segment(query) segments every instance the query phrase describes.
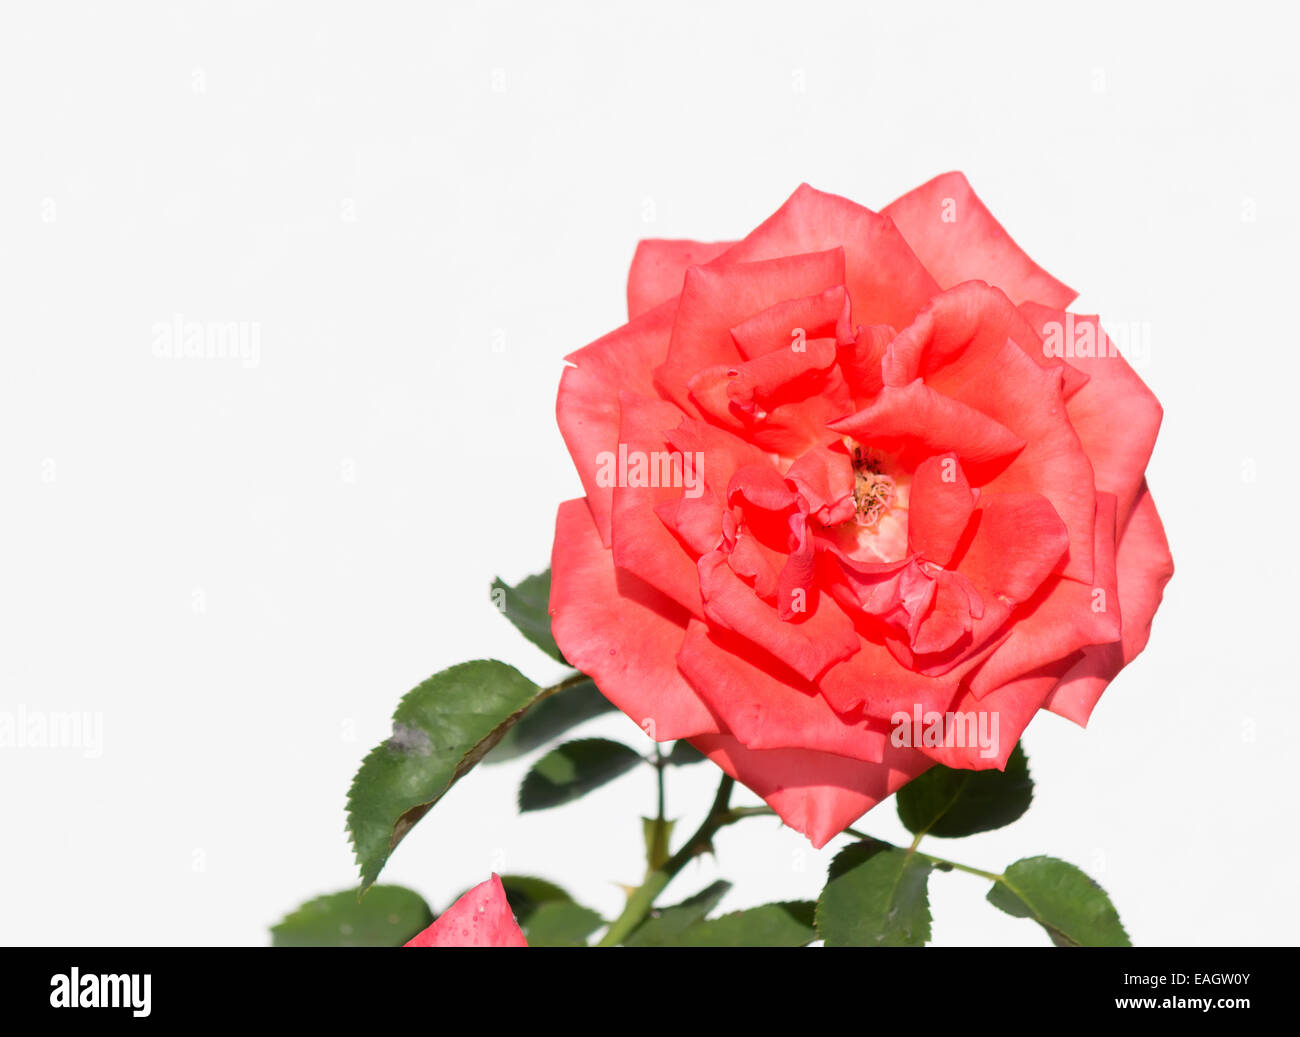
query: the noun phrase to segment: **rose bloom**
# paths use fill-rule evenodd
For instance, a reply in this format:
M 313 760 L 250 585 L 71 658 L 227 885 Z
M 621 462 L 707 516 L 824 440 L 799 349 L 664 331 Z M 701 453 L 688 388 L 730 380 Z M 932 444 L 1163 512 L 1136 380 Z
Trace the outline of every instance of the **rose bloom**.
M 803 185 L 764 223 L 738 243 L 644 240 L 635 253 L 628 284 L 629 322 L 570 356 L 558 393 L 557 420 L 587 495 L 560 506 L 553 551 L 550 607 L 554 638 L 570 663 L 592 676 L 603 693 L 656 740 L 687 739 L 819 847 L 935 762 L 966 769 L 1002 768 L 1032 716 L 1044 708 L 1084 725 L 1109 681 L 1143 649 L 1173 561 L 1144 474 L 1162 418 L 1161 406 L 1092 318 L 1064 312 L 1077 294 L 1036 265 L 1010 238 L 958 172 L 940 176 L 877 212 Z

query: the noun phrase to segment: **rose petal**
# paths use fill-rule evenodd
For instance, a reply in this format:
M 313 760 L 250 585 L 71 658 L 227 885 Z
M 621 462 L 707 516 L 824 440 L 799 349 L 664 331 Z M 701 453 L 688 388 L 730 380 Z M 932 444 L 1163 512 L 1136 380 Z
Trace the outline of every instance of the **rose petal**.
M 882 363 L 890 343 L 897 333 L 892 326 L 884 324 L 873 324 L 859 327 L 852 342 L 843 344 L 837 351 L 837 360 L 853 398 L 855 408 L 860 410 L 872 401 L 884 386 Z
M 902 235 L 939 284 L 946 289 L 969 279 L 981 279 L 999 287 L 1017 302 L 1032 300 L 1056 307 L 1067 307 L 1077 294 L 1037 265 L 1011 238 L 972 190 L 965 176 L 958 171 L 941 175 L 900 197 L 882 210 L 897 226 Z
M 979 496 L 979 490 L 972 490 L 955 453 L 930 457 L 914 471 L 910 492 L 908 537 L 910 550 L 928 561 L 941 566 L 948 565 L 967 526 Z
M 1068 528 L 1070 551 L 1065 574 L 1085 582 L 1091 581 L 1095 493 L 1092 466 L 1065 410 L 1061 368 L 1039 366 L 1017 339 L 1038 341 L 1034 330 L 1001 292 L 977 282 L 967 282 L 936 297 L 916 321 L 891 341 L 883 366 L 886 385 L 901 386 L 920 376 L 930 388 L 986 414 L 1026 442 L 1026 446 L 1003 472 L 982 486 L 986 492 L 1039 492 L 1048 498 Z
M 926 710 L 945 709 L 957 693 L 961 672 L 935 677 L 927 676 L 900 666 L 886 647 L 864 639 L 860 651 L 849 659 L 834 666 L 818 682 L 819 690 L 837 712 L 851 716 L 859 712 L 886 721 L 900 710 L 911 711 L 918 703 Z
M 713 263 L 752 261 L 843 246 L 845 254 L 845 280 L 852 304 L 853 324 L 888 324 L 901 328 L 911 321 L 939 287 L 890 220 L 841 196 L 825 193 L 804 184 L 767 220 Z
M 901 387 L 884 387 L 867 408 L 832 424 L 833 429 L 860 442 L 877 446 L 884 451 L 915 459 L 950 452 L 954 453 L 967 465 L 988 478 L 1003 468 L 1025 447 L 1025 441 L 994 419 L 967 404 L 943 395 L 917 379 Z
M 762 797 L 786 824 L 805 835 L 818 850 L 855 820 L 932 765 L 928 757 L 916 750 L 895 748 L 886 744 L 883 763 L 871 763 L 807 749 L 749 750 L 730 734 L 691 738 L 691 743 L 731 776 Z
M 1121 601 L 1116 582 L 1115 515 L 1117 502 L 1112 494 L 1098 493 L 1097 500 L 1094 581 L 1088 585 L 1068 578 L 1052 581 L 1033 599 L 1014 613 L 1008 638 L 972 678 L 971 690 L 978 699 L 1019 676 L 1071 655 L 1088 645 L 1102 645 L 1118 640 L 1122 630 Z
M 944 715 L 943 734 L 949 745 L 926 746 L 923 742 L 916 747 L 936 762 L 958 769 L 1002 769 L 1022 734 L 1070 663 L 1062 662 L 1051 668 L 1025 675 L 998 688 L 981 699 L 968 692 L 961 695 Z
M 404 945 L 408 947 L 527 947 L 527 942 L 515 919 L 499 877 L 494 872 L 491 878 L 470 889 L 449 907 L 428 927 Z
M 709 262 L 732 246 L 733 242 L 699 242 L 687 240 L 644 239 L 638 243 L 630 268 L 627 287 L 629 320 L 680 294 L 686 269 Z
M 728 565 L 726 552 L 718 551 L 701 557 L 698 564 L 706 616 L 710 620 L 762 646 L 774 656 L 805 678 L 811 680 L 832 664 L 847 658 L 859 649 L 859 639 L 849 618 L 829 596 L 821 595 L 807 603 L 809 609 L 796 621 L 783 621 L 775 608 L 759 599 Z
M 1056 324 L 1060 337 L 1046 343 L 1050 346 L 1072 346 L 1081 328 L 1096 347 L 1097 356 L 1066 355 L 1068 365 L 1089 375 L 1088 384 L 1067 400 L 1067 412 L 1092 464 L 1098 490 L 1115 494 L 1118 499 L 1118 516 L 1121 524 L 1126 522 L 1140 490 L 1164 414 L 1158 400 L 1120 354 L 1094 316 L 1080 316 L 1027 303 L 1020 308 L 1044 336 Z
M 684 497 L 656 504 L 654 511 L 664 524 L 677 535 L 693 559 L 720 546 L 723 537 L 722 506 L 710 491 L 696 499 Z
M 611 520 L 611 539 L 614 563 L 651 585 L 697 616 L 704 615 L 695 563 L 660 520 L 656 508 L 692 493 L 702 497 L 704 490 L 702 466 L 693 454 L 689 460 L 671 446 L 667 434 L 684 420 L 679 410 L 665 401 L 620 393 L 621 412 L 619 449 L 628 459 L 626 476 L 614 487 Z M 645 473 L 661 486 L 634 485 L 633 459 L 646 458 Z M 671 476 L 664 486 L 664 473 Z
M 678 658 L 678 667 L 729 731 L 749 749 L 803 748 L 829 752 L 856 759 L 881 762 L 886 737 L 884 724 L 865 720 L 848 721 L 839 716 L 811 685 L 748 642 L 724 631 L 710 630 L 703 624 L 692 620 Z
M 1066 531 L 1050 502 L 1038 494 L 982 495 L 967 533 L 968 541 L 954 567 L 970 583 L 978 601 L 978 614 L 972 609 L 971 632 L 947 650 L 930 655 L 914 653 L 905 639 L 888 640 L 887 647 L 903 667 L 928 676 L 946 675 L 958 667 L 969 667 L 976 658 L 993 650 L 1006 635 L 1005 624 L 1018 606 L 1031 600 L 1045 582 L 1058 576 L 1068 545 Z
M 1030 600 L 1045 580 L 1057 569 L 1069 545 L 1064 525 L 1049 500 L 1040 494 L 989 494 L 982 497 L 976 509 L 978 522 L 969 547 L 958 562 L 957 569 L 970 579 L 985 598 L 1004 598 L 1015 606 Z
M 799 457 L 785 473 L 785 478 L 791 482 L 807 503 L 810 514 L 825 527 L 846 521 L 853 516 L 855 509 L 853 497 L 854 475 L 851 459 L 843 444 L 837 443 L 826 447 L 814 447 Z
M 562 653 L 573 666 L 592 677 L 605 697 L 660 741 L 718 731 L 717 722 L 676 668 L 676 656 L 684 637 L 690 613 L 634 576 L 615 569 L 612 553 L 601 545 L 591 515 L 581 499 L 564 502 L 559 508 L 553 552 L 550 606 L 553 636 Z
M 729 330 L 745 319 L 782 301 L 813 295 L 844 283 L 844 250 L 833 248 L 808 254 L 788 255 L 756 262 L 723 262 L 720 258 L 707 265 L 688 268 L 678 302 L 666 358 L 654 371 L 654 381 L 661 394 L 695 417 L 699 413 L 686 388 L 691 378 L 701 370 L 715 366 L 732 367 L 743 360 Z
M 1150 635 L 1152 619 L 1162 599 L 1164 587 L 1173 575 L 1174 567 L 1164 530 L 1152 498 L 1144 481 L 1117 548 L 1117 584 L 1123 618 L 1121 644 L 1084 649 L 1084 658 L 1066 673 L 1047 703 L 1047 708 L 1084 727 L 1108 683 L 1145 648 Z
M 565 358 L 576 366 L 564 369 L 556 403 L 557 423 L 576 468 L 605 547 L 611 544 L 612 487 L 597 484 L 598 457 L 605 451 L 617 451 L 621 414 L 618 394 L 625 390 L 637 395 L 653 397 L 657 395 L 653 385 L 653 371 L 666 355 L 675 305 L 670 303 L 652 310 Z
M 815 295 L 782 301 L 745 320 L 731 329 L 732 338 L 745 359 L 749 360 L 795 346 L 802 340 L 829 338 L 841 342 L 849 342 L 853 340 L 848 294 L 842 284 Z

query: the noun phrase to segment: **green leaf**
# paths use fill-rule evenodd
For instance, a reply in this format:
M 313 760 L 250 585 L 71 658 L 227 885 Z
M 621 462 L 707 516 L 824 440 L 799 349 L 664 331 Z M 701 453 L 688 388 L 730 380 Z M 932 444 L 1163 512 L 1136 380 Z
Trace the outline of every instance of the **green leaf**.
M 624 946 L 676 946 L 685 931 L 705 918 L 732 886 L 726 880 L 718 880 L 700 892 L 676 905 L 652 912 L 624 941 Z
M 955 770 L 938 764 L 904 786 L 896 795 L 899 818 L 909 831 L 938 837 L 955 838 L 1004 827 L 1021 817 L 1031 805 L 1033 789 L 1026 756 L 1018 744 L 1008 759 L 1005 770 Z
M 599 691 L 593 682 L 585 681 L 560 691 L 544 700 L 528 711 L 506 734 L 485 759 L 483 763 L 494 764 L 517 758 L 557 738 L 575 726 L 615 708 Z
M 606 923 L 597 912 L 570 901 L 556 901 L 540 905 L 521 926 L 531 947 L 586 946 L 588 936 Z
M 542 905 L 554 902 L 572 902 L 572 897 L 562 888 L 547 880 L 530 876 L 512 875 L 501 875 L 500 880 L 513 912 L 521 923 Z
M 513 588 L 497 577 L 493 582 L 491 595 L 494 604 L 524 636 L 553 658 L 561 662 L 566 662 L 551 634 L 551 618 L 549 614 L 550 569 L 528 577 Z
M 348 828 L 361 874 L 361 893 L 372 885 L 396 845 L 459 778 L 463 777 L 544 692 L 514 669 L 498 661 L 477 661 L 456 665 L 424 681 L 402 699 L 393 717 L 393 735 L 367 755 L 351 785 L 348 801 Z
M 679 766 L 689 765 L 705 761 L 707 757 L 697 749 L 688 741 L 684 739 L 679 739 L 674 744 L 672 749 L 667 757 L 667 762 L 672 765 Z
M 530 946 L 584 946 L 590 934 L 605 924 L 604 919 L 597 913 L 574 902 L 569 894 L 559 886 L 546 880 L 529 876 L 508 875 L 500 877 L 509 902 L 519 924 Z
M 828 882 L 821 894 L 816 909 L 816 928 L 827 946 L 922 946 L 930 939 L 931 921 L 927 885 L 932 865 L 921 856 L 876 840 L 867 840 L 847 847 L 836 856 L 829 869 Z
M 604 739 L 593 738 L 567 742 L 543 756 L 526 775 L 519 791 L 519 810 L 524 812 L 555 807 L 576 799 L 617 777 L 644 761 L 636 751 L 623 744 Z
M 432 924 L 434 917 L 429 907 L 419 895 L 409 889 L 392 885 L 375 885 L 364 900 L 359 901 L 353 889 L 316 898 L 305 903 L 271 929 L 273 947 L 349 947 L 400 946 Z
M 1006 870 L 1002 881 L 995 884 L 986 898 L 995 906 L 1012 916 L 1031 918 L 1044 928 L 1056 946 L 1132 946 L 1116 911 L 1104 890 L 1080 869 L 1066 862 L 1045 855 L 1017 861 Z
M 801 947 L 818 938 L 814 925 L 814 904 L 811 900 L 770 904 L 735 912 L 712 919 L 702 920 L 684 931 L 677 942 L 679 946 L 734 947 L 751 946 L 774 947 Z

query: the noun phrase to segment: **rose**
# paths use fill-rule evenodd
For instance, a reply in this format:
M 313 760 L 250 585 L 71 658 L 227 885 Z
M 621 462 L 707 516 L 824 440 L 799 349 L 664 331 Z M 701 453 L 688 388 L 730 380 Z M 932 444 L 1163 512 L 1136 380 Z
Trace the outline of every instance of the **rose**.
M 490 878 L 464 893 L 429 926 L 404 945 L 410 947 L 458 947 L 481 946 L 504 947 L 528 946 L 514 916 L 499 877 L 494 872 Z
M 1064 313 L 1075 294 L 1036 265 L 1008 236 L 958 173 L 938 177 L 877 213 L 804 185 L 759 228 L 737 243 L 642 241 L 629 273 L 629 323 L 570 356 L 556 403 L 558 422 L 587 494 L 559 509 L 552 565 L 552 634 L 568 660 L 592 676 L 604 694 L 657 740 L 686 738 L 819 846 L 936 761 L 958 768 L 1003 767 L 1027 723 L 1043 707 L 1084 725 L 1108 682 L 1143 649 L 1173 562 L 1144 474 L 1161 419 L 1160 404 L 1090 318 Z

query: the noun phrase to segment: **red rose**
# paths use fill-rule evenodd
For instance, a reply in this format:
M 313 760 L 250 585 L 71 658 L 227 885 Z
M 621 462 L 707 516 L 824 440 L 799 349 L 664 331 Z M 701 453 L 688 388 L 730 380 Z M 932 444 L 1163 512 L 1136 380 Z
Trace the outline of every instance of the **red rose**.
M 527 946 L 526 940 L 515 919 L 499 877 L 494 873 L 491 878 L 474 887 L 461 896 L 428 927 L 404 945 L 410 947 L 512 947 Z
M 1161 406 L 1091 318 L 1063 313 L 1076 294 L 1036 265 L 1007 235 L 957 172 L 936 178 L 877 213 L 802 185 L 775 214 L 737 244 L 643 240 L 628 278 L 629 323 L 573 354 L 560 384 L 556 416 L 587 493 L 558 511 L 550 601 L 554 638 L 567 658 L 656 740 L 686 738 L 819 846 L 936 761 L 959 768 L 1003 767 L 1022 731 L 1040 707 L 1084 724 L 1108 682 L 1143 649 L 1173 561 L 1144 474 L 1161 419 Z

